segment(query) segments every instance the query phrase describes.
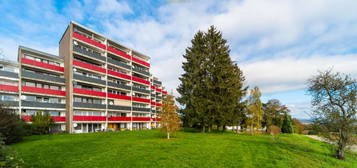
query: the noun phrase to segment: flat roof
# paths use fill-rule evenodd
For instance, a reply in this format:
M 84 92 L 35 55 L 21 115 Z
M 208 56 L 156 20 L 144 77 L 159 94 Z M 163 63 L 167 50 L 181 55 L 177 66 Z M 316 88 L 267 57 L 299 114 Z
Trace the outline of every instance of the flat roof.
M 62 60 L 63 60 L 63 57 L 59 56 L 44 52 L 38 50 L 23 46 L 20 45 L 19 48 L 19 50 L 22 50 L 38 54 L 51 58 Z

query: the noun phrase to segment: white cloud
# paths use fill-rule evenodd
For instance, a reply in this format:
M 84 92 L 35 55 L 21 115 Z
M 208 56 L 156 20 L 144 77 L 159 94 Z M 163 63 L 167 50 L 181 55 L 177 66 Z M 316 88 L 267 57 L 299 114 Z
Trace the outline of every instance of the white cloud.
M 352 38 L 357 35 L 357 31 L 350 28 L 357 27 L 357 23 L 353 22 L 357 17 L 357 13 L 353 13 L 356 1 L 337 2 L 332 0 L 303 1 L 269 0 L 265 1 L 257 0 L 247 1 L 201 1 L 191 1 L 187 3 L 171 3 L 161 6 L 158 10 L 158 18 L 145 15 L 130 21 L 123 19 L 113 21 L 109 18 L 105 20 L 103 26 L 108 36 L 113 38 L 152 57 L 152 67 L 154 74 L 161 78 L 170 90 L 176 88 L 179 83 L 178 78 L 182 72 L 181 68 L 182 56 L 186 47 L 190 45 L 190 40 L 199 29 L 206 30 L 208 26 L 213 24 L 223 31 L 224 37 L 228 39 L 232 50 L 232 56 L 234 60 L 238 60 L 243 69 L 250 85 L 260 85 L 268 93 L 303 88 L 307 78 L 318 69 L 334 66 L 337 70 L 343 70 L 350 73 L 356 73 L 353 69 L 336 68 L 347 65 L 351 65 L 355 61 L 342 61 L 355 56 L 339 55 L 355 47 L 357 41 Z
M 246 62 L 241 65 L 243 71 L 246 77 L 248 84 L 252 86 L 256 85 L 260 87 L 263 93 L 271 93 L 304 88 L 306 87 L 306 81 L 319 70 L 325 70 L 329 68 L 333 68 L 336 71 L 342 72 L 357 77 L 357 69 L 355 68 L 357 64 L 357 53 L 352 55 L 346 55 L 324 56 L 313 56 L 305 58 L 300 58 L 288 57 L 282 58 L 280 57 L 271 59 L 254 61 L 250 62 Z
M 124 2 L 120 2 L 116 0 L 103 0 L 105 1 L 100 1 L 97 8 L 96 7 L 96 12 L 102 13 L 113 14 L 118 14 L 120 15 L 124 13 L 132 13 L 132 11 L 128 4 Z

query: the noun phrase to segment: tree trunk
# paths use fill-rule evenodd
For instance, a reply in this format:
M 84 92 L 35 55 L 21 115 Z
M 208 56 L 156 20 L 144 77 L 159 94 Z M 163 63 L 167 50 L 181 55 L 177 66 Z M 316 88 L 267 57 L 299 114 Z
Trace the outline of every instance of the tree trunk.
M 171 133 L 167 132 L 167 139 L 170 139 L 170 134 Z
M 203 125 L 202 128 L 202 133 L 205 133 L 205 125 Z
M 344 160 L 345 158 L 345 149 L 347 145 L 347 138 L 348 140 L 347 135 L 348 133 L 344 131 L 343 132 L 340 128 L 340 138 L 338 142 L 337 156 L 336 157 L 341 160 Z
M 226 125 L 223 125 L 222 132 L 225 132 L 226 130 Z
M 213 125 L 209 125 L 208 128 L 208 132 L 211 132 L 212 126 Z

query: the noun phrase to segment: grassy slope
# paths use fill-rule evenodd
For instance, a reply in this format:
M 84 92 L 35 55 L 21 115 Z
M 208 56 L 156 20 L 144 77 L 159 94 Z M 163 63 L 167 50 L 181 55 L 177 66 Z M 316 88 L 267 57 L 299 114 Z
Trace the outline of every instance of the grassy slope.
M 14 147 L 24 159 L 29 167 L 242 167 L 246 168 L 253 167 L 270 167 L 275 168 L 284 167 L 309 167 L 313 168 L 322 167 L 357 167 L 357 154 L 347 154 L 347 161 L 340 161 L 332 157 L 330 146 L 326 144 L 313 140 L 301 135 L 281 135 L 277 141 L 273 141 L 271 137 L 263 135 L 261 136 L 237 135 L 232 133 L 223 133 L 209 134 L 181 132 L 177 133 L 177 138 L 170 140 L 161 139 L 159 131 L 139 131 L 129 132 L 115 132 L 85 134 L 37 136 L 27 137 L 24 142 L 12 146 Z

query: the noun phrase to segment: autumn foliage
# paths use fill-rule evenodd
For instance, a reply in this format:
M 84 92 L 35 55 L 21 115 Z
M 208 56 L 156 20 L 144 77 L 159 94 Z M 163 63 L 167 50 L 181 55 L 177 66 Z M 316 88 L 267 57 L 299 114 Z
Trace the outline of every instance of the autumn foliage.
M 162 108 L 162 112 L 159 115 L 161 119 L 161 128 L 167 135 L 167 139 L 170 139 L 170 134 L 172 134 L 179 130 L 180 128 L 180 119 L 177 112 L 178 107 L 175 104 L 174 97 L 171 95 L 167 95 L 163 102 Z

